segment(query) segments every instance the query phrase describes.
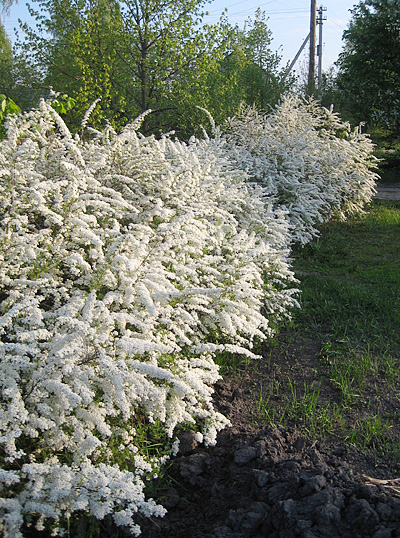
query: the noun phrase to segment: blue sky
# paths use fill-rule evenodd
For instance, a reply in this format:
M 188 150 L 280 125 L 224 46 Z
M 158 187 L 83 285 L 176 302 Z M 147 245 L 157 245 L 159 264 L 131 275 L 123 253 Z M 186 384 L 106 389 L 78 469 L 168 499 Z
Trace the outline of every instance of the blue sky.
M 231 24 L 237 24 L 242 27 L 245 20 L 249 17 L 254 17 L 255 12 L 258 7 L 269 16 L 268 25 L 272 32 L 273 41 L 271 45 L 274 50 L 279 50 L 284 63 L 293 59 L 309 31 L 310 5 L 310 0 L 214 0 L 205 6 L 210 15 L 204 18 L 206 22 L 217 22 L 223 10 L 228 7 L 228 18 Z M 351 16 L 349 10 L 359 2 L 353 0 L 325 0 L 325 2 L 317 3 L 318 8 L 321 4 L 328 9 L 325 13 L 327 19 L 323 25 L 323 69 L 327 68 L 335 62 L 342 48 L 342 35 L 347 26 Z M 3 17 L 4 25 L 9 36 L 14 40 L 14 27 L 18 27 L 18 17 L 26 22 L 31 23 L 25 1 L 21 1 L 12 7 L 9 15 Z M 297 64 L 298 70 L 306 61 L 308 48 L 307 46 Z
M 273 40 L 271 46 L 273 50 L 279 50 L 284 62 L 291 61 L 295 56 L 309 32 L 310 20 L 310 0 L 214 0 L 207 6 L 210 16 L 205 18 L 209 22 L 217 21 L 224 8 L 228 7 L 228 18 L 231 24 L 242 26 L 247 17 L 253 17 L 258 6 L 269 17 L 268 25 L 272 33 Z M 327 19 L 323 24 L 323 68 L 327 68 L 335 62 L 342 48 L 342 34 L 347 27 L 352 14 L 348 11 L 358 4 L 358 0 L 326 0 L 322 2 L 317 2 L 317 7 L 323 6 L 328 9 L 325 13 Z M 299 64 L 305 61 L 309 49 L 307 46 L 299 60 Z

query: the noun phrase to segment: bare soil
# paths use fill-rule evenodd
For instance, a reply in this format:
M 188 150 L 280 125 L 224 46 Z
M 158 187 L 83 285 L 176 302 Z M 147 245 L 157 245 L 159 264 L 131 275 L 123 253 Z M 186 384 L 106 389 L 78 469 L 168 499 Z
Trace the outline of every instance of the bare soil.
M 233 426 L 219 433 L 217 447 L 207 448 L 197 445 L 192 432 L 186 432 L 182 437 L 180 453 L 169 468 L 170 482 L 161 499 L 169 513 L 162 519 L 142 520 L 143 538 L 265 538 L 337 538 L 379 538 L 400 537 L 400 496 L 392 479 L 400 475 L 400 465 L 391 458 L 386 458 L 371 450 L 357 450 L 332 435 L 323 441 L 303 436 L 295 428 L 271 427 L 259 420 L 257 410 L 257 397 L 261 386 L 268 386 L 278 370 L 277 358 L 282 363 L 282 348 L 291 336 L 287 332 L 280 335 L 281 345 L 277 344 L 264 362 L 249 367 L 240 375 L 228 376 L 217 385 L 215 399 L 216 407 L 226 414 Z M 301 383 L 311 373 L 310 369 L 320 362 L 320 344 L 315 339 L 298 337 L 291 341 L 283 369 L 290 368 L 294 377 Z M 284 397 L 282 390 L 279 397 Z

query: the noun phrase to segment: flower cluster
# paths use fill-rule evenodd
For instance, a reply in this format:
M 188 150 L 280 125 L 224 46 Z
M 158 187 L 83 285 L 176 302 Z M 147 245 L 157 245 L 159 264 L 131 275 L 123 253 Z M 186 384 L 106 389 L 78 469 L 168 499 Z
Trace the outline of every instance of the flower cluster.
M 7 136 L 0 146 L 0 434 L 2 449 L 0 476 L 0 531 L 12 538 L 19 536 L 25 514 L 36 514 L 36 528 L 41 529 L 47 517 L 56 521 L 80 510 L 100 519 L 112 514 L 116 524 L 129 526 L 134 534 L 141 532 L 134 521 L 134 513 L 163 516 L 164 509 L 144 496 L 144 483 L 164 462 L 142 450 L 137 425 L 162 424 L 172 451 L 174 430 L 178 424 L 192 423 L 198 439 L 213 445 L 217 431 L 229 423 L 212 405 L 212 386 L 220 377 L 213 358 L 219 350 L 253 356 L 253 341 L 272 335 L 275 324 L 287 316 L 296 301 L 292 284 L 294 278 L 288 262 L 290 230 L 285 211 L 272 207 L 266 186 L 254 183 L 232 158 L 231 144 L 223 137 L 193 139 L 186 144 L 164 136 L 159 140 L 137 134 L 140 119 L 117 134 L 110 129 L 92 133 L 89 142 L 71 134 L 62 120 L 47 102 L 42 101 L 39 109 L 8 119 Z
M 322 107 L 314 100 L 305 101 L 296 96 L 286 96 L 270 115 L 259 113 L 256 109 L 244 106 L 236 117 L 230 119 L 225 126 L 225 136 L 232 145 L 232 152 L 238 165 L 247 170 L 253 180 L 260 182 L 274 198 L 274 205 L 288 212 L 290 222 L 293 227 L 292 240 L 303 245 L 318 235 L 318 224 L 328 221 L 335 215 L 342 217 L 362 211 L 363 206 L 370 201 L 374 193 L 377 176 L 372 170 L 374 166 L 373 145 L 368 136 L 362 133 L 360 127 L 353 130 L 332 111 Z

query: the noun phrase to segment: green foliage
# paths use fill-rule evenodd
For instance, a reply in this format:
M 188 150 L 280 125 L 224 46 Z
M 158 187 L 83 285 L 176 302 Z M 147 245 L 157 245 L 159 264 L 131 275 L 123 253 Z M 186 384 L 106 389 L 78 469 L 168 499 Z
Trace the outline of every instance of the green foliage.
M 242 88 L 242 100 L 250 105 L 255 105 L 259 108 L 264 109 L 277 103 L 280 96 L 285 90 L 284 71 L 280 71 L 279 66 L 281 58 L 277 53 L 272 51 L 270 47 L 272 40 L 272 33 L 268 27 L 266 14 L 258 8 L 256 11 L 254 20 L 247 19 L 243 31 L 238 31 L 238 42 L 236 45 L 236 56 L 240 64 L 240 54 L 242 56 L 239 75 L 240 77 L 240 84 Z
M 12 99 L 6 97 L 4 94 L 0 94 L 0 140 L 5 137 L 5 131 L 3 123 L 7 115 L 20 113 L 21 109 Z
M 13 60 L 12 49 L 10 41 L 5 31 L 3 24 L 0 19 L 0 91 L 4 92 L 9 94 L 9 90 L 11 85 L 12 77 L 12 70 Z
M 222 56 L 221 47 L 225 30 L 222 25 L 200 26 L 203 0 L 154 1 L 132 0 L 125 2 L 102 0 L 37 0 L 41 10 L 29 9 L 37 22 L 36 29 L 24 24 L 25 41 L 18 44 L 21 59 L 43 77 L 43 87 L 52 86 L 54 90 L 74 96 L 76 104 L 67 116 L 68 123 L 78 129 L 81 117 L 95 99 L 100 98 L 100 103 L 91 118 L 92 124 L 98 128 L 106 119 L 118 129 L 146 110 L 153 109 L 153 114 L 145 119 L 142 127 L 144 132 L 151 130 L 167 130 L 182 124 L 184 129 L 196 105 L 203 104 L 204 78 Z M 44 91 L 39 88 L 38 95 Z
M 71 97 L 66 94 L 62 94 L 64 95 L 58 96 L 53 101 L 52 100 L 51 105 L 58 114 L 65 114 L 71 110 L 73 109 L 76 104 L 76 99 L 75 99 Z
M 17 44 L 16 71 L 25 88 L 33 89 L 33 102 L 48 92 L 47 88 L 73 96 L 76 101 L 74 107 L 66 111 L 68 124 L 75 130 L 79 130 L 80 120 L 93 101 L 102 99 L 91 117 L 91 124 L 97 128 L 107 120 L 118 129 L 148 109 L 153 111 L 143 120 L 142 131 L 158 133 L 175 130 L 183 139 L 193 133 L 199 124 L 206 123 L 204 114 L 197 107 L 207 108 L 220 125 L 229 115 L 235 115 L 241 101 L 264 109 L 277 103 L 281 94 L 288 89 L 291 81 L 279 67 L 280 57 L 270 49 L 271 32 L 268 28 L 265 13 L 258 10 L 254 20 L 248 19 L 244 29 L 232 28 L 223 16 L 217 24 L 202 25 L 204 0 L 150 0 L 130 0 L 123 2 L 116 0 L 33 0 L 39 5 L 39 9 L 30 8 L 30 13 L 36 20 L 36 28 L 26 24 L 21 26 L 26 38 Z M 19 94 L 17 101 L 27 107 L 32 105 L 32 98 L 24 100 Z
M 346 111 L 349 117 L 356 122 L 366 121 L 370 124 L 376 123 L 385 126 L 398 133 L 400 129 L 400 44 L 399 36 L 400 28 L 400 8 L 399 3 L 392 0 L 363 0 L 351 10 L 352 18 L 348 29 L 344 33 L 343 37 L 345 45 L 337 63 L 339 68 L 338 79 L 338 85 L 342 111 Z
M 245 103 L 251 106 L 255 105 L 259 109 L 264 110 L 277 104 L 282 94 L 289 90 L 293 82 L 292 77 L 286 77 L 286 69 L 280 69 L 281 56 L 270 48 L 272 40 L 272 34 L 267 24 L 266 13 L 257 8 L 254 20 L 248 18 L 243 29 L 235 28 L 229 31 L 229 49 L 220 62 L 217 70 L 209 74 L 208 85 L 210 92 L 210 102 L 207 106 L 218 123 L 222 123 L 228 116 L 232 116 L 236 114 L 241 104 Z
M 335 112 L 341 112 L 337 109 L 336 105 L 340 96 L 338 92 L 337 81 L 337 70 L 335 66 L 331 66 L 328 70 L 322 73 L 322 84 L 320 92 L 320 102 L 323 107 L 330 108 L 332 104 L 335 105 Z
M 97 98 L 101 98 L 101 106 L 97 107 L 91 118 L 93 126 L 101 126 L 105 111 L 110 121 L 115 125 L 126 120 L 124 113 L 124 93 L 121 88 L 118 93 L 119 74 L 124 72 L 123 65 L 117 58 L 117 51 L 122 43 L 121 32 L 122 25 L 119 6 L 116 2 L 101 0 L 92 1 L 68 0 L 44 0 L 38 2 L 40 9 L 36 10 L 30 7 L 30 13 L 36 20 L 36 28 L 23 23 L 22 27 L 26 41 L 17 43 L 19 54 L 19 69 L 26 84 L 35 88 L 34 100 L 48 93 L 47 88 L 51 87 L 57 92 L 73 96 L 76 101 L 74 107 L 66 106 L 68 124 L 78 129 L 81 119 L 88 108 Z M 42 82 L 38 84 L 28 84 L 31 79 Z
M 400 132 L 397 136 L 387 128 L 375 126 L 370 131 L 371 137 L 376 147 L 374 153 L 379 160 L 379 175 L 381 179 L 380 182 L 388 184 L 393 183 L 398 183 L 400 179 Z
M 0 94 L 0 140 L 4 138 L 6 134 L 6 132 L 3 124 L 7 116 L 13 114 L 17 114 L 21 112 L 20 106 L 15 103 L 12 99 L 3 94 Z M 77 100 L 65 94 L 56 96 L 52 101 L 51 105 L 58 114 L 65 114 L 74 108 Z

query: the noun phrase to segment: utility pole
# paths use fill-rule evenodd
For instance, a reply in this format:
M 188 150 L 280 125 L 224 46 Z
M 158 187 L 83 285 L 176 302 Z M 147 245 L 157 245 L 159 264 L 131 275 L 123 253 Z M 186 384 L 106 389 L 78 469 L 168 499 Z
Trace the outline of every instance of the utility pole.
M 327 17 L 323 15 L 323 11 L 327 11 L 327 7 L 320 6 L 318 10 L 318 17 L 315 23 L 319 25 L 319 43 L 317 48 L 318 64 L 318 97 L 321 98 L 322 96 L 322 61 L 323 45 L 322 38 L 323 20 L 327 20 Z
M 316 35 L 316 0 L 311 0 L 310 23 L 310 47 L 309 62 L 308 85 L 308 90 L 307 92 L 309 96 L 313 96 L 315 89 L 315 57 Z
M 310 38 L 310 34 L 308 34 L 297 53 L 295 57 L 289 66 L 285 74 L 285 79 L 294 66 L 300 55 L 304 49 L 307 43 Z

